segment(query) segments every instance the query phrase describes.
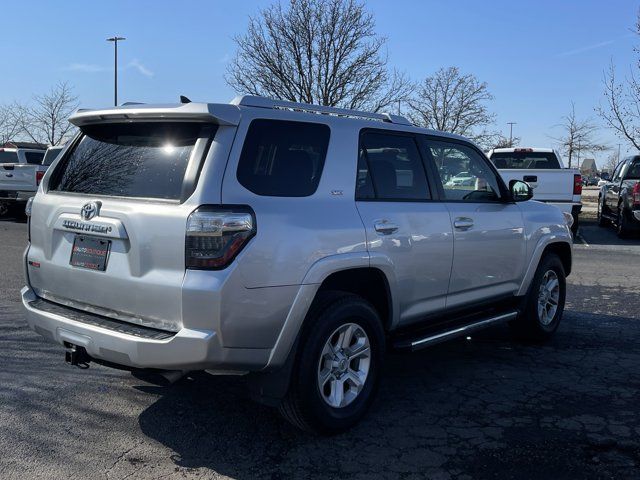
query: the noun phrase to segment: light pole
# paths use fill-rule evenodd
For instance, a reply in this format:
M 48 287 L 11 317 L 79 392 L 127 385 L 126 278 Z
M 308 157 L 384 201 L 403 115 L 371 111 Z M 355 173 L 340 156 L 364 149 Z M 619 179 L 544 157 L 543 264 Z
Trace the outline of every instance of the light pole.
M 512 141 L 513 135 L 513 125 L 518 124 L 515 122 L 507 122 L 507 123 L 510 127 L 509 148 L 513 147 L 513 143 L 512 145 L 513 139 Z
M 114 106 L 118 106 L 118 98 L 117 89 L 118 79 L 117 74 L 118 60 L 117 62 L 118 54 L 118 41 L 122 41 L 127 39 L 124 37 L 113 36 L 105 40 L 114 43 Z

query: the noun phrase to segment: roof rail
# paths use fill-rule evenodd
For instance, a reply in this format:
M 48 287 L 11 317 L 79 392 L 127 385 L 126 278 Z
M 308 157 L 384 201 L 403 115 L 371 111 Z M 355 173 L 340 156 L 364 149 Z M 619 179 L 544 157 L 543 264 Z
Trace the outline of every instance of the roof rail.
M 280 100 L 276 100 L 259 96 L 246 95 L 237 97 L 232 100 L 231 104 L 243 106 L 274 109 L 288 110 L 345 117 L 370 119 L 402 125 L 413 125 L 410 121 L 403 116 L 386 113 L 374 113 L 335 107 L 324 106 Z

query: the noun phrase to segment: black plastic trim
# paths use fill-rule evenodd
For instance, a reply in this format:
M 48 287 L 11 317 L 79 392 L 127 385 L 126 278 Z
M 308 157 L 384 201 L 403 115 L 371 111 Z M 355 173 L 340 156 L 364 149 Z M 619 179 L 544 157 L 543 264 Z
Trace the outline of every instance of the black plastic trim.
M 70 320 L 90 325 L 141 338 L 156 340 L 165 340 L 173 337 L 177 333 L 169 331 L 133 324 L 103 316 L 89 313 L 70 307 L 61 305 L 38 297 L 36 300 L 29 302 L 29 306 L 34 309 L 53 314 L 62 316 Z

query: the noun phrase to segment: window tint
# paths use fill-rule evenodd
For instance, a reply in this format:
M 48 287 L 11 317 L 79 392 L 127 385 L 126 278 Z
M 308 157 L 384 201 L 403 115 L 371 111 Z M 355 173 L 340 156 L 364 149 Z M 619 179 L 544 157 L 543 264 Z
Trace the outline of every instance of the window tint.
M 439 174 L 444 190 L 445 198 L 449 200 L 466 201 L 494 201 L 500 198 L 499 183 L 496 176 L 487 163 L 486 159 L 475 150 L 468 146 L 451 142 L 428 140 L 427 143 L 429 152 L 432 156 Z
M 61 152 L 63 148 L 51 148 L 49 149 L 48 149 L 42 161 L 42 165 L 49 166 L 50 166 L 57 157 Z
M 631 164 L 626 174 L 626 178 L 631 179 L 640 179 L 640 160 L 637 160 L 632 163 Z
M 491 154 L 491 160 L 498 169 L 560 169 L 560 165 L 556 154 L 552 152 L 527 152 L 518 151 L 514 152 L 499 152 Z
M 5 163 L 19 163 L 18 157 L 16 151 L 4 151 L 0 149 L 0 164 Z
M 330 130 L 327 125 L 311 123 L 270 120 L 262 119 L 252 121 L 247 134 L 239 162 L 237 174 L 238 181 L 247 189 L 258 195 L 267 196 L 300 197 L 312 195 L 316 191 L 323 168 L 329 142 Z
M 24 152 L 25 156 L 25 158 L 28 164 L 41 164 L 44 157 L 44 151 L 42 152 Z
M 184 177 L 191 153 L 203 127 L 200 123 L 150 123 L 108 124 L 84 127 L 81 140 L 56 168 L 50 184 L 50 190 L 98 195 L 170 199 L 180 199 Z
M 356 194 L 356 199 L 407 200 L 423 200 L 431 198 L 423 164 L 414 138 L 410 136 L 398 135 L 376 132 L 367 132 L 361 135 L 357 177 Z

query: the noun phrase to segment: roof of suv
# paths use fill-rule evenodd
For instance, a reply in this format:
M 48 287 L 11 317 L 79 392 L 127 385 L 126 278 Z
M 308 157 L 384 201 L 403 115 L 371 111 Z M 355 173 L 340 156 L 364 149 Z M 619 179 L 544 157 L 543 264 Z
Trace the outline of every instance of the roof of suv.
M 313 118 L 317 119 L 318 115 L 325 115 L 334 119 L 347 119 L 380 122 L 390 125 L 397 125 L 414 129 L 423 133 L 469 141 L 465 137 L 455 134 L 427 129 L 415 126 L 409 120 L 402 116 L 385 113 L 376 113 L 271 99 L 264 97 L 246 95 L 233 99 L 229 104 L 211 103 L 152 104 L 128 104 L 121 106 L 96 110 L 80 109 L 70 117 L 70 122 L 79 127 L 86 125 L 101 123 L 113 123 L 125 121 L 164 120 L 187 120 L 213 122 L 222 125 L 239 125 L 242 110 L 249 109 L 266 109 L 292 112 L 302 117 Z

